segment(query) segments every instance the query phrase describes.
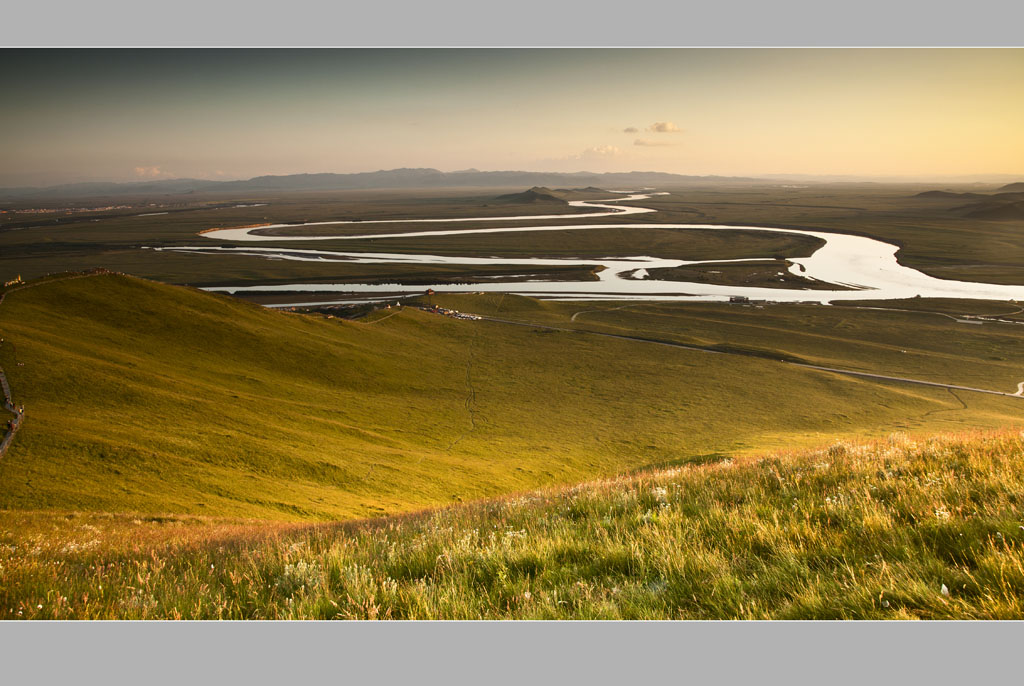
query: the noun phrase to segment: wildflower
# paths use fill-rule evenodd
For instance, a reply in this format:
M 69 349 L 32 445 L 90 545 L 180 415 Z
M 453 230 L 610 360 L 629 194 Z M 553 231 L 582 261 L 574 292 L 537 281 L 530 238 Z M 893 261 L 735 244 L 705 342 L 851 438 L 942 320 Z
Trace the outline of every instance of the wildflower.
M 890 604 L 888 600 L 882 600 L 882 602 L 881 603 L 883 608 L 889 608 L 890 606 Z
M 38 604 L 37 607 L 37 609 L 43 609 L 43 605 L 42 604 Z
M 941 587 L 940 591 L 943 596 L 947 596 L 948 597 L 950 595 L 948 587 L 944 584 L 942 584 Z
M 526 591 L 523 595 L 524 599 L 529 600 L 533 597 L 530 591 Z
M 936 509 L 934 513 L 937 518 L 940 519 L 946 520 L 950 518 L 950 513 L 944 508 Z

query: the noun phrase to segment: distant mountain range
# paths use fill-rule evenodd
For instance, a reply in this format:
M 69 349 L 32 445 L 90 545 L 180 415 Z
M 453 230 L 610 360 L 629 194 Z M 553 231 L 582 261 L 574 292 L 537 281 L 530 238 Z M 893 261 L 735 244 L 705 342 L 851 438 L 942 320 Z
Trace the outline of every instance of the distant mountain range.
M 567 187 L 599 186 L 604 188 L 677 185 L 681 184 L 748 183 L 764 180 L 744 177 L 692 176 L 657 172 L 600 173 L 585 172 L 565 173 L 518 171 L 479 171 L 474 169 L 452 172 L 445 172 L 429 168 L 404 168 L 348 174 L 322 173 L 256 177 L 248 180 L 224 181 L 193 179 L 175 179 L 120 183 L 110 182 L 88 182 L 42 187 L 0 188 L 0 199 L 7 200 L 36 198 L 77 198 L 134 195 L 240 192 L 346 190 L 357 189 L 544 186 Z

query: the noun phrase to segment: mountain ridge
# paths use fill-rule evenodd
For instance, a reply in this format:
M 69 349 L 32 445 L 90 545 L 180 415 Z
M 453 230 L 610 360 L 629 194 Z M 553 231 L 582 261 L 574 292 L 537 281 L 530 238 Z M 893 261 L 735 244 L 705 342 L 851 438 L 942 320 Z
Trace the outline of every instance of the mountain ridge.
M 618 185 L 638 185 L 723 182 L 748 183 L 761 181 L 752 177 L 699 176 L 647 171 L 617 172 L 540 172 L 511 170 L 499 171 L 464 170 L 455 172 L 444 172 L 431 168 L 400 168 L 394 169 L 344 174 L 332 173 L 307 173 L 284 175 L 263 175 L 244 180 L 224 181 L 197 179 L 176 179 L 123 182 L 86 182 L 40 187 L 18 187 L 0 188 L 0 199 L 80 197 L 161 193 L 167 194 L 230 191 L 261 191 L 346 190 L 426 187 L 433 188 L 477 186 L 482 187 L 509 187 L 513 186 L 540 187 L 606 187 Z

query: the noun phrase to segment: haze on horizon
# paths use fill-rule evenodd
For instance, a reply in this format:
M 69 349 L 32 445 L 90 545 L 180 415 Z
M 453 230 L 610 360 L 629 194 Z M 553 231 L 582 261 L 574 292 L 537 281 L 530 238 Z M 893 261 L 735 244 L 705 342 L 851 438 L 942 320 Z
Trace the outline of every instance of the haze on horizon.
M 269 174 L 366 171 L 402 167 L 513 169 L 544 171 L 662 171 L 682 174 L 744 176 L 791 174 L 926 178 L 1024 174 L 1024 49 L 177 49 L 5 49 L 0 64 L 7 105 L 0 112 L 0 186 L 46 185 L 82 181 L 183 178 L 234 179 Z

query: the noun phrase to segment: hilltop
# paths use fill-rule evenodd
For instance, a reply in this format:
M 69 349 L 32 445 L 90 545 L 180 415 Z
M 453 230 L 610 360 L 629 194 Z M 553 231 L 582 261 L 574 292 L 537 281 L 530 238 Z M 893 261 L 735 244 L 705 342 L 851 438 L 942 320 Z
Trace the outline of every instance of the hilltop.
M 555 192 L 548 188 L 536 186 L 520 193 L 502 195 L 495 198 L 496 202 L 512 204 L 522 204 L 527 203 L 531 204 L 540 203 L 558 205 L 568 205 L 568 201 Z
M 1005 192 L 1024 192 L 1024 182 L 1015 182 L 1002 186 L 998 191 Z
M 1020 524 L 1019 496 L 1024 488 L 1024 442 L 1018 432 L 967 435 L 895 436 L 876 442 L 837 442 L 812 450 L 770 453 L 655 471 L 396 518 L 330 525 L 304 526 L 202 518 L 0 512 L 1 619 L 29 618 L 360 619 L 1020 619 L 1024 614 L 1024 533 Z
M 519 193 L 507 194 L 496 197 L 495 202 L 510 204 L 534 204 L 538 203 L 558 205 L 568 205 L 570 200 L 584 200 L 607 199 L 612 193 L 595 187 L 577 188 L 563 188 L 553 189 L 542 186 L 534 186 L 526 191 Z
M 913 197 L 919 198 L 936 199 L 950 199 L 973 198 L 987 198 L 987 195 L 976 193 L 961 193 L 949 191 L 932 190 L 915 194 Z

